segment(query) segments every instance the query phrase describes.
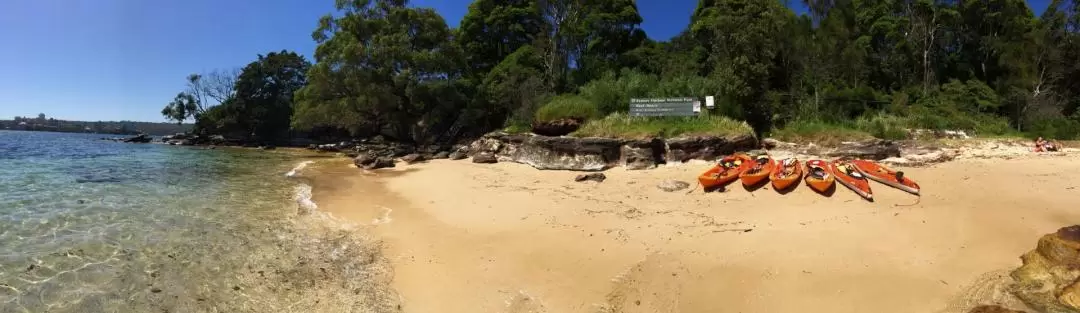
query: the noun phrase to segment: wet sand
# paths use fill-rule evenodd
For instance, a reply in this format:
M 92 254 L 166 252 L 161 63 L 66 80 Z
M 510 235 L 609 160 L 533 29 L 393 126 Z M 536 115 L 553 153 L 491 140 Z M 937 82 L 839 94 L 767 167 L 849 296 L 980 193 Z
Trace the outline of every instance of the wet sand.
M 670 178 L 692 183 L 707 164 L 688 164 L 643 171 L 609 170 L 603 183 L 572 181 L 577 172 L 540 171 L 522 164 L 503 163 L 486 165 L 444 160 L 395 168 L 378 174 L 363 173 L 345 161 L 321 161 L 315 166 L 314 199 L 320 210 L 362 225 L 383 241 L 384 255 L 394 267 L 393 285 L 402 298 L 404 312 L 961 312 L 979 303 L 1011 302 L 999 292 L 1007 271 L 1020 265 L 1019 255 L 1033 248 L 1040 235 L 1080 220 L 1075 201 L 1080 200 L 1080 160 L 1073 156 L 1029 156 L 1012 159 L 968 159 L 904 171 L 924 188 L 922 199 L 879 184 L 872 184 L 876 202 L 865 202 L 839 184 L 833 196 L 822 196 L 801 185 L 784 196 L 767 186 L 750 192 L 736 183 L 723 192 L 662 192 L 655 185 Z

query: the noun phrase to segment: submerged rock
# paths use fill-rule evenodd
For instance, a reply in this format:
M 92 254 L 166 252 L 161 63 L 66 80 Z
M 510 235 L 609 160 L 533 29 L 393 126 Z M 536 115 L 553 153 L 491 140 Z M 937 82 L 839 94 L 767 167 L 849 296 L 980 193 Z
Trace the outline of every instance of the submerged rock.
M 1017 282 L 1010 286 L 1010 291 L 1032 308 L 1041 312 L 1056 313 L 1080 313 L 1080 224 L 1059 229 L 1057 232 L 1045 235 L 1039 240 L 1036 248 L 1021 256 L 1023 265 L 1010 274 Z
M 363 168 L 375 162 L 378 158 L 374 155 L 369 153 L 360 153 L 353 160 L 355 166 Z
M 364 165 L 364 169 L 371 170 L 385 168 L 391 168 L 395 167 L 394 159 L 387 157 L 380 157 L 375 159 L 375 161 L 365 166 Z

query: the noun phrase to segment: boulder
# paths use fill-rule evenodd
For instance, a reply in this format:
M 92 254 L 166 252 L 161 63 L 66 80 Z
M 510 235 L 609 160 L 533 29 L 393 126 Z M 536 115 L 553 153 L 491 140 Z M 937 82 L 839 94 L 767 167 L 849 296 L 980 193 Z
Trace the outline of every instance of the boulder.
M 355 166 L 363 168 L 377 161 L 378 157 L 373 154 L 367 153 L 362 153 L 354 157 L 353 161 Z
M 432 156 L 432 159 L 448 159 L 450 154 L 449 152 L 445 151 L 441 151 L 436 153 Z
M 407 163 L 408 164 L 412 164 L 424 161 L 426 160 L 426 158 L 420 154 L 414 153 L 403 156 L 401 159 L 402 161 Z
M 535 136 L 526 136 L 514 138 L 507 138 L 507 148 L 499 152 L 515 162 L 531 165 L 536 169 L 551 170 L 562 170 L 595 171 L 604 170 L 615 166 L 620 159 L 621 149 L 625 140 L 602 138 L 578 138 Z
M 365 166 L 364 165 L 364 169 L 371 170 L 385 168 L 392 168 L 396 166 L 392 158 L 384 157 L 380 157 L 375 159 L 375 161 Z
M 122 139 L 121 141 L 127 143 L 148 143 L 152 141 L 152 137 L 148 135 L 144 134 L 140 134 L 135 136 Z
M 755 137 L 748 135 L 737 135 L 739 136 L 719 137 L 702 136 L 694 137 L 686 137 L 667 140 L 667 155 L 666 159 L 670 162 L 678 161 L 683 162 L 694 159 L 712 161 L 737 151 L 743 151 L 756 148 L 758 143 Z
M 472 162 L 475 163 L 486 164 L 497 163 L 498 161 L 494 153 L 485 152 L 477 154 L 472 157 Z
M 833 158 L 852 159 L 858 159 L 881 160 L 892 157 L 900 157 L 901 153 L 901 149 L 900 145 L 892 141 L 875 139 L 871 140 L 856 142 L 844 142 L 839 146 L 828 151 L 825 156 Z
M 467 158 L 467 153 L 462 152 L 458 151 L 456 151 L 449 154 L 448 157 L 451 160 L 461 160 Z
M 1040 312 L 1065 313 L 1080 313 L 1080 224 L 1059 229 L 1057 232 L 1045 235 L 1039 240 L 1035 249 L 1021 256 L 1022 266 L 1010 273 L 1015 283 L 1009 286 L 1009 290 L 1031 308 Z
M 577 182 L 592 181 L 598 182 L 602 182 L 606 179 L 606 175 L 602 173 L 592 173 L 588 174 L 577 175 L 574 180 Z
M 560 136 L 567 135 L 579 129 L 583 122 L 583 119 L 577 118 L 566 118 L 543 122 L 534 122 L 532 125 L 532 132 L 539 135 L 548 136 Z
M 673 180 L 665 180 L 656 186 L 660 189 L 667 192 L 673 192 L 677 191 L 684 190 L 690 187 L 689 183 L 683 181 Z

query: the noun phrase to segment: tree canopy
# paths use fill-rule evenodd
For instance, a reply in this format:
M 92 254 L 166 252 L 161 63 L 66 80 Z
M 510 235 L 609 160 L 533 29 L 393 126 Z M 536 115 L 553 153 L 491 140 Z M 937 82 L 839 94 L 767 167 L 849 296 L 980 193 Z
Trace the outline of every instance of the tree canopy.
M 434 9 L 414 7 L 404 0 L 336 0 L 336 13 L 321 17 L 312 36 L 318 45 L 311 65 L 292 52 L 271 53 L 246 66 L 235 78 L 192 75 L 188 89 L 176 96 L 161 113 L 170 120 L 198 119 L 202 129 L 225 130 L 266 140 L 296 132 L 330 127 L 357 136 L 381 135 L 421 143 L 444 141 L 502 128 L 526 129 L 533 123 L 580 115 L 590 121 L 627 112 L 629 97 L 717 97 L 717 108 L 707 114 L 748 122 L 759 135 L 789 134 L 810 124 L 849 129 L 881 137 L 899 137 L 903 128 L 960 129 L 988 135 L 1022 132 L 1060 138 L 1080 137 L 1080 0 L 1053 0 L 1038 17 L 1024 0 L 804 0 L 811 13 L 798 15 L 779 0 L 699 0 L 684 31 L 667 41 L 652 41 L 639 26 L 643 21 L 634 0 L 475 0 L 457 27 L 451 27 Z

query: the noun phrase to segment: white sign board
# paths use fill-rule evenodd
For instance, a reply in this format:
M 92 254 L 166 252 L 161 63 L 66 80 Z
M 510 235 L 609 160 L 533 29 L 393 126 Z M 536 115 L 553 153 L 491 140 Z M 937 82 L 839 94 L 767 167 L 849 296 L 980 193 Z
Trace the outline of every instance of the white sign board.
M 698 113 L 702 112 L 701 111 L 701 105 L 700 101 L 696 100 L 694 101 L 693 102 L 693 112 Z
M 715 101 L 714 96 L 706 96 L 705 100 L 706 102 L 706 107 L 711 109 L 715 107 Z

